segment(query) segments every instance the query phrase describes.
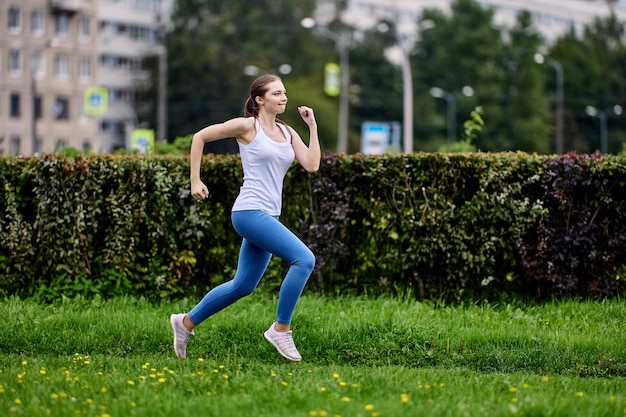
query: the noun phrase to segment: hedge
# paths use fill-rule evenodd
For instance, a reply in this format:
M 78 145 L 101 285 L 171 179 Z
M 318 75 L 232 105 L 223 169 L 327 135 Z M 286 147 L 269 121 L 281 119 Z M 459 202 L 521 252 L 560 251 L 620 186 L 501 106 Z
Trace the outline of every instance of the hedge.
M 282 221 L 298 234 L 316 254 L 317 264 L 306 290 L 329 295 L 340 293 L 401 294 L 421 299 L 454 302 L 530 297 L 538 300 L 559 297 L 606 298 L 620 295 L 624 288 L 626 224 L 625 159 L 621 156 L 582 155 L 540 156 L 521 153 L 420 153 L 377 156 L 325 154 L 319 173 L 309 174 L 294 164 L 285 181 Z M 230 209 L 241 185 L 242 171 L 237 155 L 208 155 L 203 159 L 202 176 L 212 193 L 204 203 L 194 203 L 189 190 L 189 161 L 187 157 L 83 155 L 72 157 L 45 155 L 35 158 L 0 158 L 0 213 L 0 296 L 54 298 L 99 294 L 106 297 L 128 294 L 156 299 L 197 295 L 233 276 L 241 240 L 230 224 Z M 271 290 L 280 285 L 287 265 L 274 257 L 261 287 Z

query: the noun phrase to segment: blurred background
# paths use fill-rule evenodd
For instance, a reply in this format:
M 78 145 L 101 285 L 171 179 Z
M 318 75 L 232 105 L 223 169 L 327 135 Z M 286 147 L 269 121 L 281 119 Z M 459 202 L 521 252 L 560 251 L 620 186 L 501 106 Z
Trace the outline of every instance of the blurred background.
M 513 150 L 534 153 L 623 153 L 626 140 L 626 31 L 626 0 L 327 0 L 231 0 L 227 2 L 211 0 L 0 0 L 0 154 L 29 156 L 45 152 L 134 152 L 187 153 L 190 135 L 207 125 L 241 115 L 251 80 L 264 73 L 280 74 L 287 88 L 290 104 L 282 119 L 304 134 L 306 130 L 295 109 L 300 104 L 315 108 L 323 151 L 353 153 L 414 152 L 453 149 L 468 138 L 466 122 L 478 113 L 485 126 L 473 137 L 470 149 L 495 152 Z M 206 152 L 234 153 L 238 150 L 233 138 L 207 146 Z

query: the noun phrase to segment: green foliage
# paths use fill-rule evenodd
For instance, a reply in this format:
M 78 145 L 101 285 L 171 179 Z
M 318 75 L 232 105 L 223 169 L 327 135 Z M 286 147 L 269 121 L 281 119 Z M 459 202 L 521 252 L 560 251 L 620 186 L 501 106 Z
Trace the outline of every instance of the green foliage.
M 379 156 L 324 154 L 319 172 L 311 175 L 295 165 L 286 177 L 282 221 L 303 238 L 317 256 L 317 265 L 309 286 L 312 290 L 331 295 L 336 292 L 409 294 L 419 299 L 454 301 L 507 298 L 514 295 L 543 298 L 555 296 L 613 297 L 623 293 L 624 239 L 624 157 L 580 156 L 544 157 L 518 153 L 441 153 L 433 154 L 394 154 Z M 152 299 L 178 297 L 203 291 L 233 277 L 241 239 L 230 225 L 230 209 L 238 191 L 242 173 L 238 156 L 206 156 L 201 173 L 210 190 L 210 198 L 199 204 L 189 197 L 188 157 L 123 155 L 119 156 L 80 155 L 74 158 L 49 155 L 30 159 L 0 158 L 1 204 L 0 286 L 3 294 L 36 295 L 47 301 L 69 296 L 137 294 Z M 264 288 L 279 287 L 287 265 L 276 257 L 267 271 Z M 479 108 L 465 126 L 467 138 L 475 138 L 482 126 Z

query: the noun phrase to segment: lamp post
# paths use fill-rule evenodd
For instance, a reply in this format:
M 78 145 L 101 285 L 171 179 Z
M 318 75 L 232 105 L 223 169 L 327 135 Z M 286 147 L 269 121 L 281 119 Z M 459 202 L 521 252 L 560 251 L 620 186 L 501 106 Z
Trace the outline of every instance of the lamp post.
M 534 55 L 534 60 L 539 64 L 546 62 L 554 68 L 556 72 L 556 90 L 555 95 L 556 117 L 556 153 L 561 154 L 564 152 L 563 123 L 564 115 L 564 77 L 562 65 L 556 60 L 552 58 L 545 58 L 543 54 L 538 53 Z
M 397 15 L 392 25 L 384 22 L 379 25 L 379 32 L 385 32 L 392 30 L 396 44 L 400 51 L 401 57 L 401 64 L 403 83 L 403 151 L 406 153 L 413 153 L 413 93 L 412 72 L 409 53 L 410 48 L 408 38 L 400 34 L 397 28 Z
M 447 135 L 449 144 L 456 142 L 456 95 L 453 93 L 442 89 L 438 87 L 432 87 L 429 92 L 432 97 L 446 100 L 447 116 Z M 464 96 L 469 97 L 473 96 L 474 92 L 472 86 L 464 86 L 461 91 Z
M 586 106 L 585 110 L 587 115 L 599 118 L 600 122 L 600 150 L 602 154 L 608 154 L 608 140 L 607 125 L 608 117 L 612 115 L 621 115 L 623 110 L 620 105 L 614 105 L 614 106 L 604 111 L 600 110 L 593 106 Z
M 316 22 L 313 18 L 308 17 L 301 20 L 301 26 L 307 29 L 312 29 L 317 27 L 319 34 L 333 41 L 339 55 L 340 65 L 340 84 L 339 105 L 338 132 L 337 153 L 343 153 L 347 152 L 348 144 L 349 102 L 349 85 L 350 81 L 349 70 L 349 51 L 348 53 L 349 39 L 346 31 L 342 31 L 338 33 L 333 32 L 324 27 L 318 26 Z

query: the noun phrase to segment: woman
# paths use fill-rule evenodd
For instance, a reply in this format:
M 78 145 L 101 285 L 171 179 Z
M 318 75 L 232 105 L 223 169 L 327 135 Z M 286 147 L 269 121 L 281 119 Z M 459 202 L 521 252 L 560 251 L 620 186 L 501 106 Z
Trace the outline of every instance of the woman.
M 195 326 L 239 299 L 252 293 L 257 286 L 265 271 L 273 254 L 289 262 L 290 267 L 280 288 L 276 320 L 263 335 L 287 359 L 298 362 L 302 359 L 293 341 L 290 325 L 294 309 L 315 264 L 315 257 L 308 247 L 278 220 L 281 210 L 283 180 L 294 159 L 308 172 L 316 172 L 319 168 L 321 155 L 316 122 L 312 108 L 302 106 L 297 109 L 309 129 L 309 145 L 307 146 L 295 130 L 278 119 L 277 115 L 284 113 L 288 101 L 285 88 L 280 78 L 274 75 L 263 75 L 252 82 L 249 95 L 244 107 L 244 116 L 206 127 L 194 134 L 190 152 L 191 178 L 191 195 L 196 200 L 206 199 L 209 194 L 208 187 L 199 179 L 204 143 L 234 136 L 238 142 L 244 173 L 243 184 L 232 209 L 231 218 L 234 229 L 243 237 L 237 270 L 233 279 L 214 288 L 187 314 L 171 314 L 170 321 L 174 335 L 174 350 L 179 359 L 186 358 L 186 347 Z

